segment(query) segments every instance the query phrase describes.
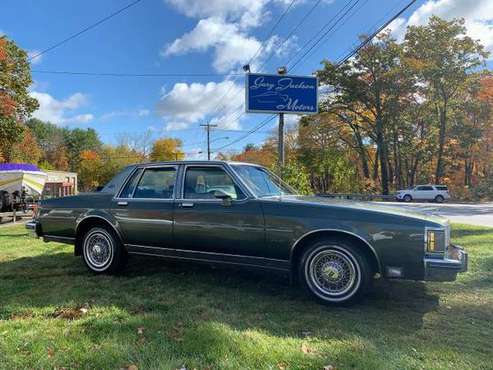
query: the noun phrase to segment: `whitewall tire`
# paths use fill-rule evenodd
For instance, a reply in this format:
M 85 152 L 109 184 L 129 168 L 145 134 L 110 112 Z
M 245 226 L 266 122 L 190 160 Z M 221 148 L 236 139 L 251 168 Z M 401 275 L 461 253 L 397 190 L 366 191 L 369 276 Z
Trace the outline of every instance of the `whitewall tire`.
M 356 247 L 343 240 L 331 239 L 319 241 L 310 246 L 304 252 L 298 266 L 299 278 L 306 290 L 313 296 L 320 301 L 326 304 L 341 305 L 353 303 L 362 298 L 369 288 L 371 284 L 372 276 L 371 269 L 365 255 Z
M 83 238 L 82 251 L 83 260 L 88 268 L 95 273 L 115 273 L 121 268 L 124 262 L 124 255 L 121 244 L 114 231 L 104 227 L 93 227 L 87 231 Z

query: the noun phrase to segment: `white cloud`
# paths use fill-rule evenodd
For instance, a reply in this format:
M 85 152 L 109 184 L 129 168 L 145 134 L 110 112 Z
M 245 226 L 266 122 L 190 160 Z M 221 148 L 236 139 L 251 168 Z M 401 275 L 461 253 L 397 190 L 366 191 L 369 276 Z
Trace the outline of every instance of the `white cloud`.
M 104 121 L 108 121 L 114 118 L 119 117 L 144 117 L 149 115 L 150 114 L 150 110 L 146 109 L 139 109 L 135 110 L 122 110 L 112 111 L 101 115 L 100 120 Z
M 189 126 L 189 123 L 180 121 L 171 121 L 167 123 L 165 130 L 167 131 L 171 131 L 185 129 Z
M 65 118 L 63 119 L 63 123 L 86 123 L 93 120 L 94 118 L 93 114 L 82 114 L 67 118 Z
M 41 63 L 43 59 L 43 56 L 41 55 L 37 55 L 41 52 L 38 50 L 31 50 L 29 51 L 28 52 L 28 57 L 33 59 L 30 61 L 33 65 Z M 35 58 L 33 58 L 34 56 Z
M 174 130 L 186 128 L 192 124 L 202 122 L 210 116 L 216 116 L 219 112 L 223 112 L 222 116 L 214 121 L 222 128 L 239 128 L 239 123 L 237 117 L 243 108 L 243 88 L 232 81 L 227 80 L 219 83 L 211 82 L 205 84 L 199 83 L 176 83 L 169 92 L 165 92 L 157 105 L 157 111 L 167 122 L 166 130 Z M 220 100 L 227 96 L 226 101 Z
M 280 48 L 281 41 L 279 37 L 275 35 L 266 41 L 263 46 L 260 53 L 256 54 L 261 47 L 262 43 L 252 36 L 248 35 L 242 31 L 238 24 L 229 23 L 220 18 L 207 18 L 199 21 L 194 29 L 177 39 L 167 46 L 161 51 L 161 55 L 165 56 L 185 54 L 194 51 L 202 52 L 212 48 L 214 49 L 214 56 L 213 67 L 220 72 L 227 72 L 248 62 L 252 57 L 256 56 L 256 64 L 260 64 L 263 55 L 269 55 L 272 51 L 278 56 L 283 55 L 288 50 L 293 48 L 295 43 L 293 37 Z
M 57 100 L 47 93 L 33 91 L 29 94 L 38 100 L 39 104 L 39 108 L 33 114 L 34 117 L 45 121 L 49 121 L 56 124 L 79 123 L 83 123 L 91 121 L 94 117 L 93 115 L 88 113 L 71 116 L 67 116 L 68 111 L 76 110 L 87 103 L 87 96 L 81 93 L 76 93 L 63 100 Z
M 207 18 L 199 21 L 194 29 L 177 39 L 165 48 L 161 54 L 165 56 L 183 54 L 193 51 L 205 51 L 211 48 L 214 48 L 214 58 L 213 65 L 216 70 L 220 72 L 225 72 L 246 62 L 255 55 L 261 44 L 256 38 L 249 36 L 241 30 L 238 24 L 229 23 L 220 18 Z
M 265 7 L 269 0 L 208 0 L 206 5 L 203 0 L 167 0 L 167 2 L 173 6 L 179 11 L 189 17 L 198 18 L 218 17 L 223 19 L 237 22 L 242 28 L 255 27 L 259 25 L 262 21 L 262 17 L 267 17 Z
M 433 15 L 449 20 L 456 18 L 464 18 L 468 34 L 472 38 L 480 41 L 488 51 L 493 51 L 493 0 L 477 0 L 473 1 L 467 0 L 428 0 L 415 11 L 409 18 L 407 22 L 400 18 L 393 22 L 389 28 L 393 31 L 393 35 L 400 40 L 404 35 L 406 26 L 411 25 L 423 25 L 427 23 L 429 18 Z

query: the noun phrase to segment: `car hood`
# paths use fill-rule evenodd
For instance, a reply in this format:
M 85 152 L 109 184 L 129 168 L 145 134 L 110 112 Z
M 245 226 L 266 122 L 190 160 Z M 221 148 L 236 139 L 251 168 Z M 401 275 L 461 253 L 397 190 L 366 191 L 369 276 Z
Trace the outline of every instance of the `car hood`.
M 390 206 L 373 202 L 365 202 L 359 201 L 343 200 L 325 197 L 297 195 L 282 196 L 270 197 L 270 199 L 275 199 L 282 202 L 296 202 L 308 204 L 320 205 L 357 210 L 367 211 L 412 218 L 436 223 L 444 226 L 450 224 L 447 218 L 439 216 L 426 214 L 418 211 L 411 211 L 395 206 Z

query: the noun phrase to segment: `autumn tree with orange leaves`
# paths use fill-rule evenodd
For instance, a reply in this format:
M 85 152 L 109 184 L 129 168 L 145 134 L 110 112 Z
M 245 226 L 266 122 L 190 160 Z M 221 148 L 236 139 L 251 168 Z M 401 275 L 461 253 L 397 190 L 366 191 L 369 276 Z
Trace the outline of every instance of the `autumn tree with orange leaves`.
M 12 149 L 15 143 L 22 141 L 23 127 L 23 123 L 38 106 L 38 102 L 29 95 L 28 88 L 32 82 L 27 53 L 21 49 L 12 41 L 5 36 L 1 36 L 0 39 L 0 160 L 7 161 L 11 160 L 12 154 Z

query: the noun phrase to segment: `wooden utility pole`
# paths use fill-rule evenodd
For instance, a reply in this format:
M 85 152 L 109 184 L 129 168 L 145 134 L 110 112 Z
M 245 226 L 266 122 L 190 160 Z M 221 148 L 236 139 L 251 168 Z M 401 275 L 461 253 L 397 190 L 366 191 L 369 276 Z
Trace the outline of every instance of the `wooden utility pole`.
M 210 132 L 211 128 L 216 127 L 218 126 L 215 124 L 210 124 L 210 122 L 206 123 L 208 124 L 200 124 L 200 126 L 205 127 L 207 132 L 207 159 L 210 160 L 210 153 L 211 155 L 210 146 Z
M 284 137 L 284 113 L 279 113 L 278 134 L 278 161 L 281 172 L 281 174 L 285 164 L 285 160 Z M 277 71 L 279 75 L 285 75 L 287 72 L 287 68 L 285 67 L 279 67 Z

